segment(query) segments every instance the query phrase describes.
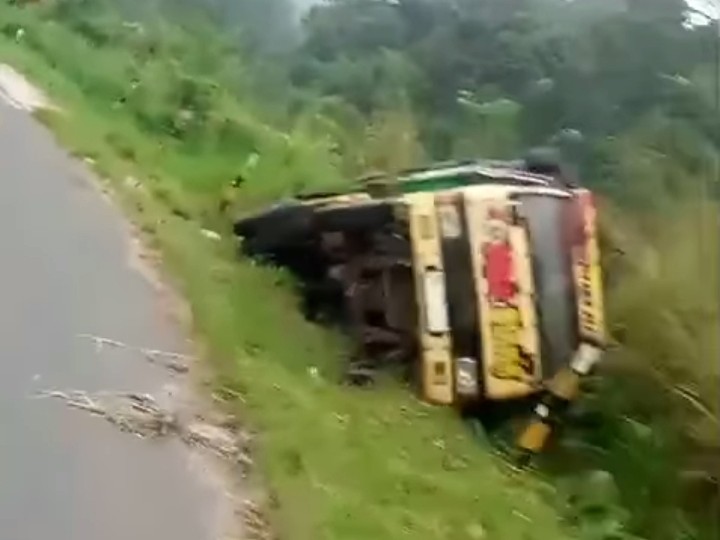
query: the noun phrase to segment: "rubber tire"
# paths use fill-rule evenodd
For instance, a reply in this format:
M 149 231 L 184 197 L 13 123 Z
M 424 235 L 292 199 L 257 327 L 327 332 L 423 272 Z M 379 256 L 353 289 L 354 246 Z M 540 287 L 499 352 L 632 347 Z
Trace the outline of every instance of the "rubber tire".
M 239 221 L 234 226 L 234 231 L 236 235 L 244 239 L 247 250 L 255 254 L 259 254 L 272 251 L 280 247 L 290 245 L 307 236 L 313 230 L 313 209 L 294 202 L 289 202 L 281 204 L 262 213 Z
M 372 204 L 365 204 L 358 206 L 327 209 L 321 209 L 317 211 L 315 221 L 318 229 L 324 231 L 361 232 L 378 229 L 393 222 L 394 218 L 394 211 L 392 203 L 383 202 Z
M 552 176 L 559 176 L 562 171 L 562 167 L 560 155 L 556 149 L 551 147 L 537 147 L 530 150 L 525 157 L 524 161 L 526 170 L 533 173 L 545 174 Z

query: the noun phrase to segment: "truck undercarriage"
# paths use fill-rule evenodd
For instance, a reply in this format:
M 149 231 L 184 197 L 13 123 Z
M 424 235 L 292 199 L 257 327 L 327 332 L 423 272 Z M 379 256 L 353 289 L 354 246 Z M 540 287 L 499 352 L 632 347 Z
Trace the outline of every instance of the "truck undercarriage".
M 392 221 L 392 216 L 373 208 L 375 215 L 363 222 L 359 219 L 343 225 L 343 230 L 325 230 L 320 226 L 270 249 L 268 243 L 260 246 L 251 242 L 245 246 L 245 252 L 275 265 L 287 268 L 297 276 L 306 315 L 311 320 L 340 327 L 354 339 L 355 351 L 349 360 L 347 375 L 351 383 L 370 384 L 377 369 L 400 369 L 407 377 L 411 377 L 412 360 L 417 354 L 417 337 L 415 331 L 417 312 L 414 295 L 411 252 L 407 227 Z

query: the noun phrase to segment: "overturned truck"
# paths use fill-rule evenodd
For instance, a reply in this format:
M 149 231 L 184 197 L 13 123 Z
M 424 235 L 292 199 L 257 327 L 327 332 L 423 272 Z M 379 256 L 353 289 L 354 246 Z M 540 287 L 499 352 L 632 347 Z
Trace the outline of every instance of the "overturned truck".
M 245 252 L 293 270 L 303 285 L 308 316 L 340 322 L 353 336 L 358 349 L 349 362 L 348 377 L 358 383 L 371 380 L 377 369 L 400 367 L 415 384 L 421 397 L 428 402 L 476 411 L 496 402 L 535 398 L 534 418 L 518 441 L 526 452 L 539 452 L 564 408 L 578 393 L 581 379 L 599 360 L 605 345 L 602 288 L 593 194 L 566 181 L 559 167 L 523 162 L 478 161 L 441 164 L 392 176 L 365 177 L 356 191 L 310 195 L 284 202 L 238 221 L 234 227 Z

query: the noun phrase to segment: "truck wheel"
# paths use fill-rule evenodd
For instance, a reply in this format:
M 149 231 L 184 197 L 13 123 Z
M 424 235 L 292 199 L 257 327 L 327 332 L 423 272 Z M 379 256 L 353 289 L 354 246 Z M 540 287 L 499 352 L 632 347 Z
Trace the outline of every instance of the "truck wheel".
M 312 231 L 313 210 L 295 202 L 288 202 L 277 206 L 267 212 L 238 221 L 234 227 L 235 234 L 244 239 L 243 249 L 246 253 L 255 255 L 270 252 L 274 250 L 300 241 Z
M 391 223 L 394 219 L 394 211 L 392 203 L 379 203 L 375 204 L 369 204 L 351 207 L 324 209 L 318 211 L 316 217 L 316 222 L 319 229 L 329 231 L 358 232 L 369 231 L 380 228 Z
M 559 153 L 555 148 L 549 147 L 537 147 L 530 150 L 525 157 L 525 167 L 530 172 L 551 175 L 558 175 L 561 171 L 561 161 Z

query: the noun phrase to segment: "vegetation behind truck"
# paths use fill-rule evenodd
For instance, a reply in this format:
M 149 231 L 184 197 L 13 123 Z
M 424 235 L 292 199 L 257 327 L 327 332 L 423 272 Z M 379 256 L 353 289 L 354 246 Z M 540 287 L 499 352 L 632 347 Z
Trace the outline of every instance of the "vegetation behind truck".
M 476 162 L 445 164 L 408 172 L 396 178 L 367 177 L 362 190 L 343 194 L 318 194 L 283 203 L 236 222 L 235 230 L 248 254 L 267 258 L 296 272 L 303 286 L 308 316 L 342 322 L 357 344 L 348 373 L 355 381 L 368 380 L 377 369 L 400 367 L 417 385 L 420 395 L 428 402 L 481 412 L 488 403 L 538 396 L 533 420 L 520 439 L 520 446 L 533 453 L 541 449 L 559 412 L 578 392 L 580 379 L 599 361 L 605 342 L 602 289 L 596 226 L 596 207 L 591 192 L 567 185 L 558 174 L 539 174 L 525 163 Z

